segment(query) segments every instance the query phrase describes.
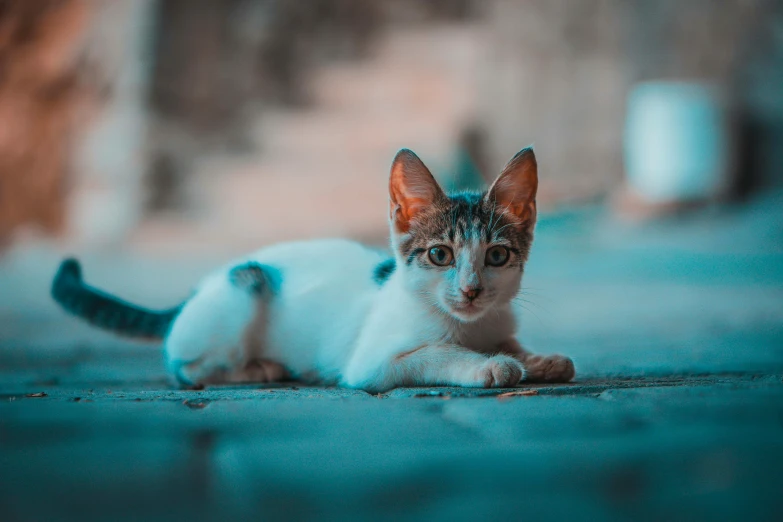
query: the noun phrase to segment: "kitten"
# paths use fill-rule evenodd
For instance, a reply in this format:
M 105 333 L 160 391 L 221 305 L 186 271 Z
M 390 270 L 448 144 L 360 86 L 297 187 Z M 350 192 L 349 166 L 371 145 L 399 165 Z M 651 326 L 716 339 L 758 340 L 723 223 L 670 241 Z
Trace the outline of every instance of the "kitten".
M 352 241 L 322 240 L 282 244 L 265 248 L 214 272 L 202 281 L 196 294 L 180 306 L 164 311 L 153 311 L 127 303 L 84 284 L 77 261 L 65 260 L 55 278 L 51 294 L 65 309 L 95 325 L 127 336 L 163 340 L 168 371 L 183 385 L 237 382 L 269 382 L 293 379 L 381 392 L 399 386 L 450 385 L 472 387 L 504 387 L 517 385 L 522 379 L 537 382 L 568 382 L 575 375 L 572 361 L 564 356 L 534 356 L 522 348 L 515 338 L 516 325 L 510 302 L 517 295 L 533 237 L 536 216 L 537 164 L 533 150 L 528 147 L 514 156 L 487 192 L 446 195 L 416 154 L 404 148 L 394 157 L 390 178 L 390 218 L 392 259 Z

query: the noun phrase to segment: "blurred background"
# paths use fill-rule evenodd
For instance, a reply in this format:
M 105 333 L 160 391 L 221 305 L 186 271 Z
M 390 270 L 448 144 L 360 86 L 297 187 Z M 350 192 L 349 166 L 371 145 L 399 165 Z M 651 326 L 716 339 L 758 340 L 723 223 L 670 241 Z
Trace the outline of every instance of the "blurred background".
M 71 253 L 84 259 L 88 281 L 153 306 L 179 301 L 210 266 L 275 241 L 342 235 L 380 246 L 387 242 L 387 178 L 392 157 L 401 146 L 415 150 L 447 188 L 477 188 L 492 178 L 517 150 L 533 142 L 539 159 L 541 223 L 526 282 L 531 288 L 526 334 L 550 351 L 593 332 L 617 340 L 621 324 L 635 331 L 680 323 L 709 325 L 745 315 L 768 318 L 781 273 L 783 157 L 783 2 L 774 0 L 441 0 L 311 0 L 4 0 L 0 5 L 0 327 L 4 341 L 26 345 L 61 338 L 63 330 L 44 327 L 65 317 L 48 301 L 48 286 L 59 259 Z M 709 293 L 733 281 L 743 283 L 718 296 Z M 704 320 L 703 306 L 723 306 Z M 72 322 L 66 323 L 84 336 L 96 336 Z M 753 315 L 743 303 L 749 302 L 761 311 Z
M 783 175 L 783 13 L 780 2 L 765 0 L 626 1 L 394 0 L 317 0 L 305 3 L 274 0 L 7 0 L 1 5 L 0 46 L 3 74 L 0 95 L 0 237 L 6 244 L 31 235 L 57 238 L 91 247 L 114 248 L 123 245 L 188 248 L 209 243 L 211 249 L 249 248 L 284 239 L 340 234 L 377 242 L 385 236 L 385 183 L 392 154 L 403 145 L 417 151 L 448 186 L 473 186 L 493 177 L 517 149 L 534 142 L 542 167 L 540 203 L 544 208 L 613 197 L 626 212 L 657 201 L 661 189 L 666 202 L 738 197 L 779 184 Z M 624 133 L 633 133 L 624 157 Z M 672 175 L 653 172 L 665 163 Z

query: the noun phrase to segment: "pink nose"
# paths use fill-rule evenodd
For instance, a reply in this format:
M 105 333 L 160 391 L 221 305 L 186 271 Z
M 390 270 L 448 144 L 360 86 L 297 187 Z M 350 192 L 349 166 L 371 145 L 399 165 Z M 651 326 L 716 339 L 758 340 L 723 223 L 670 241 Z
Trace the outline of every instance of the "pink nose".
M 463 294 L 469 301 L 473 301 L 474 300 L 479 296 L 482 291 L 482 288 L 478 287 L 472 287 L 474 288 L 464 289 L 461 290 Z

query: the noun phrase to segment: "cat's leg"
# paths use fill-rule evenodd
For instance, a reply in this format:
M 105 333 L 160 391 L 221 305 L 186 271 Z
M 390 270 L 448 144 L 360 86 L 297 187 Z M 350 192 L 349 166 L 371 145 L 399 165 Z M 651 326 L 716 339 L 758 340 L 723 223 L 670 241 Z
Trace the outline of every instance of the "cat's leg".
M 489 357 L 461 346 L 448 344 L 425 345 L 399 353 L 379 364 L 366 365 L 353 361 L 343 377 L 343 384 L 373 392 L 380 392 L 402 386 L 425 386 L 506 387 L 517 385 L 525 374 L 524 366 L 515 358 L 501 354 Z
M 525 380 L 529 382 L 548 383 L 563 383 L 571 381 L 575 375 L 574 364 L 570 358 L 560 355 L 536 355 L 524 349 L 516 339 L 511 339 L 501 343 L 498 347 L 499 352 L 514 357 L 523 363 L 526 372 L 526 376 Z
M 200 387 L 206 384 L 251 383 L 270 383 L 283 381 L 289 378 L 289 374 L 285 367 L 277 362 L 265 359 L 253 359 L 243 364 L 231 362 L 227 364 L 225 360 L 217 362 L 213 359 L 199 359 L 186 364 L 179 365 L 175 375 L 179 383 L 186 387 Z
M 185 307 L 176 321 L 166 341 L 166 353 L 169 369 L 180 383 L 187 386 L 196 386 L 208 384 L 252 382 L 266 383 L 284 380 L 289 374 L 281 364 L 264 358 L 261 344 L 266 317 L 266 304 L 270 291 L 268 281 L 263 266 L 257 263 L 247 263 L 233 268 L 226 275 L 207 281 L 204 286 Z
M 290 377 L 289 373 L 283 365 L 274 361 L 267 359 L 250 359 L 245 366 L 230 376 L 233 382 L 246 382 L 269 383 L 278 382 L 286 380 Z

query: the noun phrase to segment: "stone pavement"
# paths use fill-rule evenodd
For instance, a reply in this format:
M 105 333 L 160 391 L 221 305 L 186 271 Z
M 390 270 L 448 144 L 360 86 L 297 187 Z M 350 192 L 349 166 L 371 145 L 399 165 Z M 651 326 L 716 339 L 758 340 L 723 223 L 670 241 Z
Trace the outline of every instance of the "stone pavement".
M 523 341 L 534 351 L 567 353 L 577 362 L 578 382 L 554 386 L 521 386 L 513 390 L 470 390 L 451 388 L 399 389 L 377 396 L 358 391 L 286 385 L 270 387 L 215 387 L 200 391 L 179 391 L 167 385 L 158 348 L 113 339 L 70 320 L 48 303 L 45 291 L 61 250 L 50 245 L 27 245 L 9 253 L 0 266 L 0 507 L 1 520 L 208 520 L 254 519 L 397 520 L 405 519 L 780 520 L 783 515 L 783 193 L 760 197 L 747 206 L 706 209 L 690 216 L 634 226 L 617 224 L 596 207 L 565 212 L 542 218 L 520 305 Z M 204 257 L 185 266 L 172 260 L 151 260 L 126 252 L 86 256 L 86 277 L 110 289 L 164 304 L 186 293 L 188 281 L 211 260 Z

